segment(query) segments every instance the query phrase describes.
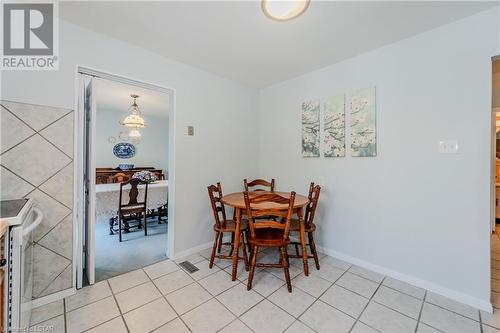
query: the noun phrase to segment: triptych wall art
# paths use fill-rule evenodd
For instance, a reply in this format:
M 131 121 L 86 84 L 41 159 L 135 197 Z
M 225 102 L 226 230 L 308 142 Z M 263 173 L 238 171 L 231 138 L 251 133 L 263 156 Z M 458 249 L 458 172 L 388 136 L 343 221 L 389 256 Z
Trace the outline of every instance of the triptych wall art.
M 351 157 L 375 157 L 377 153 L 376 130 L 376 90 L 374 86 L 352 92 L 348 94 L 341 94 L 325 98 L 323 102 L 322 115 L 323 153 L 323 157 L 344 157 L 346 153 L 346 110 L 349 116 L 350 130 Z M 302 157 L 320 157 L 320 123 L 321 115 L 320 100 L 302 102 Z

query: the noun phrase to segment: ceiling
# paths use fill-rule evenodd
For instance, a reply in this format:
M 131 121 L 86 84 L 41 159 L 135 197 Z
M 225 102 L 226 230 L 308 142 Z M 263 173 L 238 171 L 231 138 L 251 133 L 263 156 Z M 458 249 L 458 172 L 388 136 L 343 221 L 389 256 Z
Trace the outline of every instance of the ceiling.
M 96 106 L 97 112 L 101 111 L 112 111 L 123 112 L 124 116 L 128 111 L 133 101 L 130 95 L 135 94 L 141 96 L 136 100 L 143 115 L 147 116 L 168 117 L 169 94 L 154 91 L 104 79 L 95 79 L 96 85 L 94 89 L 96 97 Z
M 262 13 L 259 1 L 208 1 L 100 2 L 60 2 L 60 17 L 79 25 L 143 47 L 169 58 L 188 64 L 253 87 L 264 87 L 308 72 L 459 19 L 496 6 L 498 2 L 463 1 L 423 2 L 340 2 L 311 0 L 309 9 L 297 19 L 286 22 L 277 22 L 269 19 Z

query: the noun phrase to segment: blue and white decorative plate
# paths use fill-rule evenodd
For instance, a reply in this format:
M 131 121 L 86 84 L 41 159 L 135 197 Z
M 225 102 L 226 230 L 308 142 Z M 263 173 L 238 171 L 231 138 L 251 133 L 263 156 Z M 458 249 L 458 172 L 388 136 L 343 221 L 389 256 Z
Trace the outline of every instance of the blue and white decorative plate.
M 135 146 L 129 143 L 122 142 L 117 144 L 113 147 L 113 152 L 116 157 L 124 159 L 132 158 L 135 154 L 136 150 Z

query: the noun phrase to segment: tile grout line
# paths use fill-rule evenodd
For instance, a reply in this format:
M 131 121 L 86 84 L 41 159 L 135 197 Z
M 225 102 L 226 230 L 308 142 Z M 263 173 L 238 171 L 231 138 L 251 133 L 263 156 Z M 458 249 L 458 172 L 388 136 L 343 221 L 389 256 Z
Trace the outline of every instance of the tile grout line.
M 222 294 L 228 290 L 232 289 L 240 285 L 241 284 L 245 285 L 240 280 L 236 278 L 235 281 L 230 281 L 236 283 L 231 287 L 222 291 L 219 293 L 215 295 L 213 295 L 202 285 L 198 282 L 200 281 L 207 278 L 212 275 L 217 273 L 221 271 L 227 274 L 231 278 L 232 278 L 232 274 L 230 274 L 226 271 L 224 269 L 220 269 L 220 270 L 214 273 L 195 281 L 198 285 L 208 293 L 212 298 L 209 300 L 190 310 L 183 314 L 184 315 L 190 312 L 213 299 L 216 301 L 229 311 L 229 313 L 233 315 L 236 318 L 229 323 L 218 330 L 217 331 L 217 332 L 223 329 L 227 326 L 229 325 L 236 320 L 239 320 L 247 327 L 253 332 L 254 332 L 246 323 L 239 319 L 242 316 L 236 316 L 224 303 L 217 299 L 217 295 L 218 296 Z M 254 306 L 262 302 L 264 300 L 260 300 L 262 301 L 257 302 Z M 201 256 L 199 252 L 197 253 Z M 246 313 L 246 311 L 242 314 Z
M 425 303 L 430 304 L 439 308 L 445 310 L 454 314 L 462 317 L 466 319 L 473 320 L 471 321 L 479 322 L 479 318 L 478 320 L 475 319 L 462 314 L 455 311 L 442 306 L 431 302 L 426 300 Z M 451 300 L 460 304 L 464 304 L 453 300 Z M 476 310 L 478 309 L 472 308 Z
M 115 293 L 112 289 L 110 286 L 110 291 L 111 293 L 116 295 L 121 293 L 143 285 L 149 282 L 150 281 L 146 281 L 141 283 L 140 283 L 131 287 L 121 290 Z M 96 303 L 112 295 L 108 295 L 92 301 L 83 305 L 77 307 L 67 312 L 72 312 L 83 307 Z M 177 270 L 160 276 L 157 278 L 160 278 L 176 272 L 180 270 Z M 100 281 L 96 282 L 99 283 L 106 281 L 106 283 L 109 279 L 113 279 L 114 277 Z M 177 290 L 179 290 L 183 288 L 184 287 L 181 287 L 171 292 L 179 291 Z M 84 288 L 90 287 L 92 286 L 87 286 Z M 154 285 L 154 281 L 153 279 L 153 283 Z M 192 284 L 191 282 L 189 285 Z M 121 275 L 116 276 L 117 277 Z M 123 273 L 126 274 L 128 273 Z
M 75 111 L 71 110 L 62 116 L 53 121 L 39 130 L 37 130 L 31 126 L 23 120 L 16 115 L 6 107 L 2 105 L 3 108 L 20 121 L 25 125 L 29 127 L 34 133 L 29 136 L 0 154 L 2 155 L 13 149 L 29 139 L 37 134 L 43 139 L 48 142 L 67 157 L 73 160 L 73 158 L 68 155 L 58 147 L 42 135 L 41 132 L 57 122 L 71 113 Z
M 277 289 L 267 296 L 262 295 L 258 291 L 254 291 L 258 294 L 263 297 L 263 299 L 243 313 L 240 317 L 262 302 L 264 300 L 268 300 L 272 304 L 276 306 L 283 311 L 291 316 L 295 319 L 286 329 L 288 329 L 295 321 L 299 321 L 307 327 L 316 332 L 316 331 L 298 319 L 301 316 L 315 303 L 319 300 L 323 303 L 344 314 L 352 318 L 352 316 L 337 308 L 321 300 L 320 297 L 328 290 L 334 285 L 340 287 L 356 294 L 358 294 L 348 289 L 336 284 L 337 281 L 347 272 L 348 272 L 366 280 L 381 285 L 383 280 L 379 282 L 374 281 L 353 273 L 349 271 L 354 265 L 350 266 L 346 269 L 331 265 L 328 265 L 336 269 L 343 270 L 343 273 L 333 282 L 325 279 L 320 276 L 317 277 L 331 284 L 318 298 L 308 292 L 294 285 L 294 287 L 316 299 L 314 302 L 303 311 L 300 315 L 296 317 L 278 305 L 273 302 L 268 298 L 275 293 L 285 285 L 282 285 Z M 276 276 L 266 269 L 260 270 L 274 276 Z M 303 271 L 293 278 L 292 280 L 303 274 Z M 303 265 L 299 268 L 303 269 Z M 298 269 L 299 267 L 294 266 Z M 361 295 L 360 296 L 367 298 Z
M 187 285 L 191 285 L 195 282 L 210 295 L 210 299 L 187 311 L 183 315 L 188 313 L 209 302 L 214 299 L 231 313 L 235 318 L 223 327 L 218 330 L 220 331 L 233 323 L 237 320 L 241 321 L 245 326 L 252 330 L 246 323 L 241 320 L 241 317 L 259 304 L 266 300 L 281 310 L 288 314 L 294 319 L 290 325 L 285 330 L 290 328 L 297 321 L 309 327 L 300 320 L 299 317 L 309 310 L 312 305 L 319 301 L 332 308 L 346 314 L 347 315 L 352 318 L 352 316 L 321 300 L 320 297 L 335 285 L 351 292 L 356 293 L 342 286 L 336 284 L 337 281 L 348 272 L 369 281 L 376 282 L 356 274 L 349 271 L 351 267 L 347 269 L 333 282 L 320 277 L 318 277 L 332 284 L 322 293 L 317 297 L 311 295 L 315 299 L 309 307 L 297 316 L 293 315 L 289 313 L 278 305 L 272 302 L 269 298 L 285 285 L 283 284 L 267 296 L 263 296 L 263 295 L 254 290 L 258 294 L 264 298 L 258 302 L 240 315 L 236 315 L 223 303 L 217 299 L 217 297 L 229 290 L 238 287 L 240 284 L 245 286 L 245 282 L 238 279 L 234 285 L 222 291 L 215 295 L 213 295 L 199 282 L 221 271 L 225 274 L 230 275 L 226 270 L 218 266 L 217 265 L 218 270 L 207 275 L 195 281 L 189 274 L 188 276 L 194 281 Z M 416 331 L 421 323 L 421 316 L 423 311 L 423 307 L 427 301 L 427 290 L 425 290 L 424 299 L 422 300 L 414 296 L 405 293 L 398 290 L 384 285 L 386 277 L 384 276 L 381 282 L 379 282 L 375 291 L 369 299 L 367 304 L 360 313 L 350 330 L 351 332 L 358 321 L 364 324 L 360 319 L 362 315 L 372 300 L 373 302 L 414 320 L 415 319 L 390 307 L 373 300 L 380 287 L 383 286 L 395 291 L 416 299 L 422 301 L 422 303 L 417 321 Z M 172 291 L 165 295 L 159 290 L 151 276 L 148 275 L 144 269 L 142 269 L 149 281 L 140 284 L 121 291 L 119 293 L 126 291 L 149 282 L 152 282 L 155 287 L 160 293 L 162 295 L 154 300 L 155 301 L 163 297 L 186 327 L 191 331 L 188 325 L 183 321 L 181 317 L 166 298 L 167 295 L 186 287 L 184 286 Z M 178 269 L 172 272 L 158 276 L 155 280 L 176 272 L 181 271 L 185 272 L 175 261 L 171 261 L 176 265 Z M 468 319 L 472 319 L 459 313 L 457 313 L 441 306 L 431 303 L 429 303 L 445 310 L 459 315 Z M 278 279 L 280 279 L 265 268 L 263 271 Z M 111 287 L 108 278 L 107 283 L 114 297 L 116 296 Z M 482 331 L 482 319 L 479 311 L 479 324 Z M 122 320 L 124 320 L 123 315 L 115 297 L 115 302 L 117 305 L 121 314 Z M 132 311 L 148 304 L 152 302 L 147 302 L 147 303 L 129 311 Z M 163 324 L 160 327 L 165 325 L 176 319 L 175 318 Z M 200 263 L 207 260 L 206 258 L 200 255 L 200 256 L 205 258 L 197 263 Z M 295 286 L 295 287 L 309 295 L 307 292 Z M 64 314 L 66 318 L 66 307 L 64 307 Z M 295 277 L 292 280 L 296 279 L 300 274 Z M 116 317 L 111 319 L 111 320 L 116 319 Z M 72 310 L 73 312 L 76 308 Z
M 58 253 L 54 250 L 51 249 L 47 247 L 42 244 L 39 244 L 38 240 L 37 242 L 33 242 L 33 244 L 35 244 L 57 255 L 62 257 L 67 260 L 71 262 L 69 263 L 72 264 L 72 259 L 70 259 Z M 58 225 L 60 223 L 59 221 Z
M 252 308 L 256 306 L 264 300 L 268 301 L 295 319 L 285 330 L 289 328 L 297 321 L 298 321 L 316 333 L 316 331 L 310 327 L 306 324 L 299 320 L 299 317 L 309 310 L 310 307 L 329 289 L 346 273 L 348 269 L 347 269 L 333 282 L 320 277 L 317 277 L 331 284 L 322 294 L 317 297 L 302 289 L 296 286 L 292 286 L 312 297 L 315 299 L 302 313 L 297 316 L 297 317 L 287 311 L 277 304 L 276 304 L 269 299 L 270 296 L 276 293 L 279 289 L 283 288 L 285 284 L 281 285 L 279 288 L 272 292 L 268 296 L 264 296 L 257 291 L 254 292 L 265 298 L 259 302 L 249 309 L 242 314 L 242 315 L 248 312 Z M 291 281 L 295 280 L 299 276 L 303 274 L 303 264 L 300 268 L 294 265 L 294 267 L 301 269 L 301 273 L 291 279 Z M 266 269 L 260 270 L 268 273 L 276 277 L 276 276 Z M 333 267 L 342 270 L 344 270 L 338 267 Z M 280 280 L 284 282 L 281 278 Z
M 57 278 L 62 275 L 67 268 L 71 265 L 72 265 L 72 262 L 71 262 L 65 266 L 61 271 L 61 272 L 54 277 L 40 292 L 36 298 L 38 298 L 43 297 L 39 295 L 42 295 Z M 48 250 L 54 253 L 55 253 L 55 252 L 49 249 L 46 250 Z M 59 254 L 56 253 L 58 256 Z M 46 249 L 45 246 L 44 248 Z
M 418 297 L 405 292 L 394 288 L 390 286 L 383 284 L 381 285 L 384 287 L 400 293 L 404 295 L 408 296 L 420 301 L 423 301 L 424 298 L 420 298 Z M 424 292 L 424 297 L 427 292 L 427 290 L 422 288 L 416 287 L 417 288 L 422 289 Z
M 40 133 L 38 133 L 42 139 L 43 139 L 53 146 L 55 148 L 64 155 L 72 161 L 73 161 L 73 157 L 70 156 L 54 143 L 50 141 L 44 136 Z
M 40 326 L 38 325 L 40 324 L 47 321 L 52 320 L 63 315 L 65 319 L 65 309 L 63 299 L 61 300 L 59 300 L 42 305 L 31 309 L 34 310 L 48 305 L 56 302 L 61 301 L 63 302 L 63 312 L 49 317 L 35 323 L 30 321 L 28 327 Z
M 260 296 L 263 298 L 241 314 L 235 318 L 239 319 L 245 326 L 246 326 L 252 331 L 253 331 L 244 321 L 239 318 L 261 303 L 265 300 L 276 306 L 290 316 L 295 319 L 292 323 L 293 324 L 297 319 L 295 316 L 289 313 L 284 309 L 274 303 L 267 298 L 275 293 L 285 285 L 285 283 L 283 283 L 276 290 L 272 292 L 267 296 L 262 295 L 262 294 L 255 290 L 251 289 Z M 232 287 L 225 290 L 213 297 L 215 299 L 225 307 L 231 314 L 236 315 L 220 301 L 216 297 L 227 291 L 236 287 L 240 284 L 246 287 L 244 281 L 237 279 L 238 283 Z M 265 269 L 261 269 L 260 272 L 265 272 L 280 280 L 282 282 L 284 281 L 275 276 L 271 273 Z M 224 272 L 230 276 L 233 275 L 224 270 Z M 221 331 L 225 327 L 229 325 L 229 324 L 220 329 Z M 189 312 L 192 310 L 188 311 Z
M 216 331 L 216 333 L 218 333 L 225 329 L 225 328 L 229 327 L 229 326 L 237 321 L 239 321 L 247 328 L 252 332 L 256 332 L 250 328 L 242 321 L 237 317 L 235 316 L 236 318 L 226 325 Z M 229 332 L 227 333 L 232 333 L 230 332 Z
M 82 305 L 75 308 L 71 310 L 66 312 L 66 308 L 65 310 L 65 314 L 73 312 L 87 306 L 97 303 L 113 296 L 114 298 L 114 296 L 109 283 L 107 280 L 102 280 L 97 283 L 106 282 L 111 293 L 110 295 L 104 296 L 98 299 Z M 86 332 L 100 326 L 118 318 L 119 317 L 123 317 L 121 314 L 119 316 L 113 317 L 102 322 L 96 325 L 84 330 L 84 332 Z M 116 299 L 115 298 L 115 303 L 120 313 L 120 309 L 118 304 L 117 303 Z M 89 285 L 84 287 L 85 288 L 89 288 L 93 285 Z M 127 329 L 128 329 L 126 325 L 125 325 Z M 70 333 L 72 332 L 67 332 Z
M 74 260 L 71 258 L 65 257 L 65 256 L 47 247 L 42 244 L 39 244 L 42 239 L 43 239 L 52 231 L 59 225 L 67 218 L 72 215 L 73 215 L 73 212 L 70 212 L 65 216 L 51 228 L 41 237 L 36 241 L 32 242 L 47 249 L 67 259 L 72 262 Z
M 46 183 L 53 178 L 67 167 L 72 164 L 73 164 L 73 160 L 72 160 L 67 164 L 65 165 L 57 171 L 42 183 L 38 186 L 36 188 L 40 190 L 42 192 L 50 197 L 55 200 L 62 205 L 71 210 L 73 210 L 73 207 L 69 207 L 64 203 L 55 198 L 44 190 L 41 187 Z
M 28 192 L 25 196 L 30 194 L 31 193 L 36 189 L 39 187 L 35 185 L 29 181 L 19 175 L 7 167 L 3 164 L 0 164 L 0 165 L 8 171 L 15 175 L 17 177 L 24 181 L 33 187 L 33 189 Z
M 12 111 L 3 104 L 1 99 L 0 102 L 1 107 L 2 107 L 14 117 L 19 120 L 19 121 L 25 125 L 34 132 L 34 133 L 27 138 L 18 143 L 12 147 L 3 152 L 2 152 L 1 156 L 2 155 L 7 152 L 19 145 L 21 143 L 25 141 L 36 134 L 38 134 L 38 131 L 31 126 L 19 117 Z
M 420 307 L 419 316 L 418 314 L 417 324 L 415 328 L 415 333 L 417 333 L 420 322 L 421 317 L 423 310 L 423 308 L 425 304 L 425 300 L 427 292 L 428 291 L 425 291 L 424 296 L 422 303 Z
M 106 280 L 102 280 L 106 282 L 111 292 L 111 295 L 105 296 L 97 300 L 78 307 L 68 312 L 69 313 L 73 312 L 86 306 L 91 305 L 104 300 L 108 298 L 113 297 L 114 300 L 118 310 L 120 314 L 119 315 L 106 320 L 98 324 L 84 330 L 83 332 L 87 332 L 98 327 L 114 320 L 120 317 L 123 319 L 120 308 L 111 290 L 110 283 Z M 129 333 L 128 327 L 127 326 L 125 322 L 125 326 L 126 328 L 128 333 Z M 89 286 L 91 285 L 87 286 L 85 287 L 91 287 Z M 67 332 L 70 333 L 72 332 Z
M 119 305 L 115 295 L 112 290 L 111 285 L 109 282 L 109 280 L 106 280 L 106 284 L 107 283 L 109 288 L 111 291 L 112 296 L 120 314 L 120 316 L 122 319 L 125 325 L 127 332 L 131 332 L 130 331 L 127 324 L 125 320 L 121 309 Z M 112 320 L 116 318 L 117 317 L 110 319 Z
M 153 284 L 154 286 L 162 296 L 163 298 L 171 308 L 173 310 L 177 317 L 163 324 L 158 327 L 153 329 L 152 331 L 164 326 L 165 325 L 178 318 L 188 329 L 191 333 L 192 332 L 191 328 L 186 324 L 177 311 L 168 300 L 166 296 L 161 291 L 144 269 L 142 269 L 146 275 L 150 280 Z M 172 262 L 180 269 L 181 267 L 174 261 L 170 261 Z M 185 287 L 187 287 L 185 286 L 178 289 L 176 290 L 179 290 Z M 194 283 L 191 283 L 187 285 L 188 286 Z M 174 292 L 176 291 L 172 291 L 172 293 Z M 174 272 L 169 273 L 170 274 Z
M 63 298 L 63 311 L 64 327 L 64 332 L 67 333 L 68 333 L 67 327 L 67 323 L 66 310 L 65 298 Z
M 72 211 L 73 211 L 73 208 L 68 207 L 50 194 L 49 194 L 40 188 L 43 185 L 49 180 L 52 178 L 72 163 L 73 163 L 73 160 L 72 160 L 61 168 L 59 169 L 53 174 L 46 179 L 39 185 L 37 186 L 32 183 L 28 180 L 7 167 L 3 164 L 0 164 L 1 167 L 5 168 L 5 169 L 13 174 L 33 187 L 28 193 L 23 196 L 25 198 L 36 190 L 38 190 L 65 207 L 66 208 Z
M 342 277 L 348 271 L 346 270 L 333 282 L 329 281 L 325 279 L 322 279 L 332 284 L 327 288 L 317 297 L 316 297 L 296 286 L 294 287 L 296 288 L 311 296 L 316 299 L 309 305 L 309 306 L 296 317 L 294 318 L 296 319 L 292 324 L 288 326 L 285 330 L 289 329 L 295 322 L 296 321 L 298 321 L 315 332 L 318 332 L 312 328 L 308 325 L 300 320 L 299 318 L 311 308 L 317 301 L 321 301 L 320 298 L 321 297 Z M 302 271 L 298 276 L 291 280 L 297 279 L 296 278 L 302 274 L 304 273 Z M 339 309 L 334 308 L 337 310 Z
M 10 103 L 26 105 L 40 107 L 45 107 L 55 109 L 60 109 L 65 110 L 69 112 L 73 112 L 74 110 L 72 109 L 61 107 L 36 104 L 23 102 L 16 101 L 5 99 L 0 99 L 0 105 L 10 111 L 4 104 L 5 102 Z
M 86 329 L 81 332 L 87 332 L 96 328 L 100 326 L 108 323 L 118 318 L 123 317 L 120 315 L 113 317 L 102 322 Z M 107 297 L 100 300 L 103 300 L 111 297 L 113 296 L 109 296 Z M 69 332 L 67 333 L 71 333 L 73 332 Z M 128 330 L 127 332 L 129 332 Z
M 479 319 L 480 333 L 483 333 L 484 329 L 483 331 L 482 318 L 481 313 L 478 309 L 479 315 Z
M 327 290 L 331 288 L 334 285 L 338 286 L 365 298 L 367 298 L 365 296 L 361 295 L 356 292 L 335 283 L 347 272 L 351 274 L 355 275 L 368 281 L 374 282 L 379 284 L 373 295 L 370 297 L 368 302 L 365 308 L 361 313 L 357 320 L 358 322 L 361 315 L 364 311 L 370 302 L 372 301 L 388 309 L 396 312 L 402 315 L 411 319 L 415 320 L 415 318 L 413 318 L 401 312 L 383 304 L 378 302 L 375 300 L 373 300 L 373 298 L 380 287 L 381 286 L 383 285 L 383 286 L 413 298 L 417 300 L 422 301 L 422 308 L 425 303 L 428 303 L 443 309 L 444 310 L 448 311 L 463 317 L 477 322 L 477 320 L 475 320 L 469 317 L 463 315 L 452 310 L 450 310 L 439 305 L 428 302 L 426 302 L 425 298 L 427 294 L 427 290 L 423 289 L 425 292 L 424 299 L 420 299 L 411 295 L 407 294 L 396 289 L 390 288 L 383 284 L 386 278 L 386 276 L 385 275 L 381 282 L 377 282 L 366 278 L 360 275 L 354 273 L 349 270 L 355 265 L 351 265 L 342 275 L 342 276 L 337 279 Z M 350 315 L 335 307 L 330 305 L 331 304 L 326 303 L 319 299 L 319 297 L 317 299 L 337 310 L 351 317 Z M 302 288 L 295 287 L 311 296 L 315 297 L 306 291 L 301 289 Z M 278 290 L 276 290 L 268 296 L 268 297 L 275 293 Z M 327 280 L 320 277 L 317 277 L 322 279 L 331 283 L 331 282 Z M 317 302 L 315 300 L 311 306 L 315 303 Z M 274 304 L 273 302 L 269 300 L 272 304 Z M 417 320 L 417 325 L 419 321 L 420 320 Z M 334 268 L 339 268 L 340 270 L 340 267 L 336 267 Z M 263 271 L 267 271 L 264 268 Z M 319 296 L 322 297 L 323 294 Z M 286 310 L 282 309 L 283 310 L 286 312 Z M 279 305 L 277 305 L 280 309 Z M 305 311 L 301 314 L 302 315 Z M 267 297 L 264 298 L 267 299 Z M 278 288 L 279 289 L 282 287 Z
M 360 320 L 361 317 L 378 291 L 380 287 L 383 283 L 385 281 L 386 277 L 384 275 L 384 277 L 374 292 L 371 296 L 366 304 L 356 319 L 353 325 L 349 331 L 349 333 L 351 333 L 354 327 L 356 326 L 357 322 L 360 322 L 380 332 L 380 331 L 365 323 Z
M 0 154 L 0 156 L 2 156 L 12 150 L 20 145 L 34 136 L 38 134 L 36 131 L 30 135 L 24 139 L 23 139 L 11 147 L 7 149 Z
M 439 332 L 445 333 L 445 332 L 421 320 L 421 316 L 419 316 L 419 319 L 417 325 L 423 324 L 432 328 Z M 423 301 L 423 306 L 425 306 L 425 304 L 429 304 L 435 306 L 434 304 L 427 302 L 427 295 L 429 291 L 425 289 L 425 293 Z M 451 311 L 444 308 L 440 307 L 441 308 L 447 311 L 451 312 Z M 423 309 L 422 307 L 422 311 L 423 313 Z M 436 306 L 438 307 L 440 306 Z

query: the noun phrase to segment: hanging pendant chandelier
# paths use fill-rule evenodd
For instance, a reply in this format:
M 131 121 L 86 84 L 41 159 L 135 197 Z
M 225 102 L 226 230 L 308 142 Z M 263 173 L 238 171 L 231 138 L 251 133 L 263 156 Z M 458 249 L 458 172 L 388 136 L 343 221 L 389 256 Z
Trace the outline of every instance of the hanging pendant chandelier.
M 139 95 L 133 94 L 129 95 L 133 98 L 133 103 L 129 109 L 128 115 L 123 118 L 121 124 L 127 127 L 132 131 L 136 131 L 134 136 L 141 136 L 137 134 L 138 130 L 146 126 L 145 122 L 138 105 L 136 101 Z

